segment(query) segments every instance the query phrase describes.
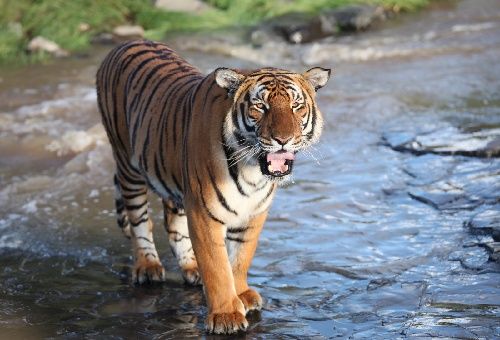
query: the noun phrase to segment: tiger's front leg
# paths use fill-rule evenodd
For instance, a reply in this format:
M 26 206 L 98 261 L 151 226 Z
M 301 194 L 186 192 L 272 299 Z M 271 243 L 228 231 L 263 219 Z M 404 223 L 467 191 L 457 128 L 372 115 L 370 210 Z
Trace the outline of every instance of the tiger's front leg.
M 248 323 L 245 317 L 245 308 L 236 292 L 233 275 L 225 243 L 225 226 L 212 215 L 208 213 L 205 206 L 201 202 L 197 204 L 190 204 L 186 209 L 191 240 L 202 279 L 209 312 L 206 323 L 208 333 L 227 334 L 235 333 L 248 327 Z
M 267 216 L 267 210 L 251 219 L 247 226 L 232 228 L 227 229 L 226 241 L 228 242 L 229 256 L 232 266 L 236 292 L 245 307 L 246 312 L 253 310 L 260 310 L 262 307 L 262 299 L 259 293 L 249 287 L 247 281 L 247 275 L 258 244 L 258 238 L 260 234 Z
M 191 285 L 201 285 L 201 278 L 199 274 L 198 267 L 189 234 L 187 218 L 184 209 L 178 208 L 171 199 L 163 200 L 164 217 L 165 229 L 168 235 L 170 247 L 182 271 L 182 274 L 185 282 Z

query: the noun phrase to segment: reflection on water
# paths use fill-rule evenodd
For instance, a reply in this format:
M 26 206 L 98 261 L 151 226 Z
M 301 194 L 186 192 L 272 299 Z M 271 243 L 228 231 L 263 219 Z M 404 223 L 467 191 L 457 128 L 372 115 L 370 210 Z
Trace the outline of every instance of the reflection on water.
M 498 141 L 500 77 L 498 58 L 500 50 L 500 5 L 492 0 L 458 2 L 455 8 L 438 10 L 396 22 L 385 28 L 342 40 L 338 45 L 328 41 L 316 46 L 289 46 L 290 68 L 307 69 L 299 63 L 315 49 L 330 51 L 326 59 L 322 53 L 315 55 L 321 65 L 335 68 L 332 84 L 320 92 L 320 103 L 327 122 L 321 144 L 298 157 L 294 183 L 278 192 L 248 278 L 266 300 L 264 311 L 250 315 L 249 337 L 312 338 L 348 337 L 359 338 L 431 337 L 490 338 L 500 337 L 500 272 L 494 249 L 499 216 L 500 166 L 498 159 L 394 151 L 396 146 L 415 137 L 424 149 L 432 135 L 431 148 L 445 147 L 469 133 L 486 131 L 488 143 Z M 150 287 L 129 286 L 130 246 L 115 226 L 111 182 L 113 162 L 96 110 L 93 77 L 98 63 L 106 51 L 98 50 L 89 60 L 64 60 L 53 65 L 1 71 L 0 100 L 0 337 L 178 338 L 203 336 L 204 298 L 200 289 L 186 287 L 170 253 L 162 227 L 156 228 L 156 239 L 168 272 L 166 284 Z M 217 66 L 255 66 L 255 61 L 202 54 L 192 49 L 181 52 L 206 71 Z M 281 66 L 269 51 L 261 50 L 262 63 Z M 162 226 L 159 201 L 152 199 L 156 226 Z M 392 53 L 358 56 L 360 49 Z

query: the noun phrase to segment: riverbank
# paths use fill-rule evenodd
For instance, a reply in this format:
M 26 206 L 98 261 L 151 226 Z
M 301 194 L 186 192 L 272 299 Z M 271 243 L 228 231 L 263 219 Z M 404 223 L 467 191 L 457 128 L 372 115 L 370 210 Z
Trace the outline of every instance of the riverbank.
M 185 5 L 194 1 L 185 1 L 183 7 L 175 7 L 176 1 L 170 2 L 156 1 L 155 3 L 148 1 L 143 2 L 130 0 L 92 1 L 83 1 L 45 0 L 34 2 L 30 0 L 0 0 L 0 64 L 23 63 L 36 63 L 51 57 L 65 57 L 71 55 L 80 55 L 86 51 L 92 43 L 110 43 L 123 39 L 141 37 L 158 40 L 173 32 L 196 32 L 241 26 L 248 27 L 291 13 L 301 13 L 312 17 L 322 11 L 336 9 L 351 5 L 358 5 L 382 8 L 384 12 L 396 13 L 408 11 L 415 11 L 428 5 L 431 0 L 327 0 L 313 1 L 299 0 L 295 1 L 263 0 L 257 2 L 246 0 L 235 1 L 217 0 L 197 1 L 192 7 Z M 335 32 L 343 30 L 341 22 L 336 22 L 330 31 Z

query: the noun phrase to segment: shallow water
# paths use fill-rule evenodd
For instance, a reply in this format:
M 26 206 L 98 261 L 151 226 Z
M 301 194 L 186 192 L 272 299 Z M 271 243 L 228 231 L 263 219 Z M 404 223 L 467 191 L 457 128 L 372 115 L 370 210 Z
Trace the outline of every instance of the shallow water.
M 450 2 L 442 8 L 402 18 L 366 33 L 302 46 L 281 46 L 255 51 L 241 44 L 228 56 L 207 53 L 172 40 L 182 54 L 206 72 L 217 66 L 253 67 L 262 64 L 304 69 L 311 63 L 335 68 L 331 83 L 319 93 L 319 102 L 327 122 L 321 144 L 300 156 L 295 169 L 295 181 L 277 194 L 248 278 L 266 300 L 263 312 L 249 316 L 248 338 L 371 338 L 437 337 L 471 339 L 500 338 L 500 269 L 486 246 L 494 241 L 491 232 L 472 233 L 466 222 L 480 213 L 491 226 L 499 221 L 500 159 L 426 153 L 421 155 L 395 151 L 390 142 L 423 135 L 441 138 L 453 142 L 453 131 L 489 131 L 494 141 L 500 124 L 500 64 L 500 3 L 493 0 Z M 155 238 L 167 271 L 167 283 L 154 287 L 134 287 L 129 284 L 131 259 L 129 245 L 114 223 L 112 181 L 113 164 L 96 108 L 92 77 L 107 48 L 98 48 L 87 58 L 58 61 L 49 65 L 0 70 L 0 338 L 169 338 L 205 336 L 202 324 L 207 313 L 201 289 L 186 287 L 168 249 L 157 198 L 152 198 L 156 225 Z

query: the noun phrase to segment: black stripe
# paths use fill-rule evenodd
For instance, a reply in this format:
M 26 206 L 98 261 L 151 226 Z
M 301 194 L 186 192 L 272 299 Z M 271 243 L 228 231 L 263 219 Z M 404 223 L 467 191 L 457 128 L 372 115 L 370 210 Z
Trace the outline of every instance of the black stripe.
M 248 124 L 247 121 L 245 114 L 245 105 L 246 104 L 242 103 L 240 105 L 240 113 L 241 119 L 247 132 L 253 132 L 255 131 L 255 127 Z
M 218 187 L 215 181 L 215 179 L 210 169 L 207 169 L 211 182 L 212 185 L 216 193 L 218 199 L 222 206 L 228 211 L 232 213 L 237 216 L 238 216 L 237 212 L 229 207 L 229 206 L 224 196 Z
M 177 122 L 178 112 L 180 111 L 180 107 L 179 107 L 182 102 L 180 99 L 184 99 L 183 108 L 185 109 L 186 108 L 188 103 L 184 92 L 184 95 L 179 95 L 177 100 L 175 102 L 175 106 L 173 114 L 173 146 L 176 147 L 177 143 Z M 175 93 L 179 92 L 187 86 L 193 86 L 193 82 L 197 81 L 199 79 L 195 77 L 193 77 L 193 74 L 188 74 L 184 76 L 177 79 L 176 81 L 183 79 L 189 76 L 190 77 L 192 78 L 186 81 L 181 85 L 180 85 Z M 189 91 L 189 89 L 188 88 L 185 92 Z M 182 113 L 185 113 L 184 109 Z
M 259 203 L 255 209 L 256 210 L 258 210 L 267 200 L 272 193 L 273 193 L 274 189 L 274 184 L 271 184 L 269 191 L 267 192 L 265 196 Z
M 151 131 L 150 131 L 153 120 L 151 118 L 147 129 L 145 133 L 146 137 L 143 144 L 141 156 L 143 169 L 146 174 L 148 171 L 148 159 L 147 148 L 149 147 L 150 141 Z
M 203 193 L 201 182 L 198 176 L 196 174 L 196 178 L 200 189 L 200 195 L 202 202 L 203 205 L 209 217 L 215 221 L 219 223 L 224 225 L 225 223 L 221 220 L 214 216 L 212 212 L 209 209 L 204 198 Z
M 178 180 L 176 176 L 172 173 L 172 177 L 171 175 L 173 181 L 174 181 L 175 186 L 177 187 L 178 191 L 183 191 L 179 181 Z
M 313 138 L 314 130 L 315 129 L 317 114 L 314 105 L 312 107 L 312 121 L 311 126 L 312 124 L 311 131 L 306 135 L 309 141 L 310 140 Z
M 128 112 L 136 112 L 135 120 L 130 128 L 132 132 L 132 136 L 131 141 L 132 147 L 135 147 L 137 136 L 137 132 L 142 125 L 147 115 L 147 111 L 144 109 L 138 109 L 138 105 L 144 106 L 144 102 L 146 102 L 146 109 L 154 97 L 154 96 L 159 86 L 163 82 L 158 81 L 153 91 L 146 94 L 144 92 L 149 83 L 150 78 L 157 74 L 159 70 L 164 67 L 168 66 L 168 63 L 164 63 L 155 66 L 151 69 L 143 83 L 139 91 L 136 92 L 130 105 L 128 108 Z M 161 74 L 159 77 L 161 81 Z M 137 81 L 140 82 L 140 79 Z
M 148 221 L 150 219 L 147 217 L 144 218 L 136 222 L 135 223 L 130 221 L 130 223 L 134 228 L 139 226 L 142 223 L 144 223 Z
M 249 195 L 244 192 L 242 187 L 238 179 L 238 169 L 237 165 L 231 165 L 230 163 L 233 156 L 233 154 L 232 149 L 226 144 L 228 143 L 223 143 L 223 148 L 225 155 L 229 173 L 238 190 L 242 196 L 249 197 Z
M 125 194 L 122 193 L 122 197 L 128 200 L 130 200 L 134 199 L 143 195 L 146 195 L 146 191 L 142 190 L 137 193 Z
M 247 242 L 242 238 L 227 236 L 226 234 L 226 240 L 232 241 L 235 242 L 242 243 Z
M 245 226 L 243 227 L 229 228 L 227 229 L 227 233 L 236 233 L 234 234 L 246 232 L 250 227 L 249 226 Z
M 135 227 L 139 225 L 139 224 L 147 221 L 148 219 L 148 213 L 147 209 L 137 218 L 139 219 L 135 222 L 134 223 L 131 219 L 130 221 L 131 225 Z
M 124 168 L 119 168 L 118 175 L 119 177 L 123 177 L 128 184 L 145 186 L 145 184 L 144 180 L 140 179 L 142 178 L 136 179 L 134 179 L 128 174 L 124 170 Z
M 152 241 L 145 237 L 141 236 L 137 236 L 136 239 L 140 239 L 148 242 L 152 244 L 154 244 Z
M 125 205 L 127 210 L 136 210 L 140 209 L 146 205 L 147 203 L 147 201 L 144 201 L 143 203 L 135 205 L 129 205 L 127 204 Z
M 190 239 L 190 237 L 188 236 L 186 236 L 176 231 L 167 231 L 169 235 L 175 235 L 172 240 L 175 242 L 179 242 L 183 240 L 184 239 Z
M 216 84 L 213 74 L 211 74 L 204 79 L 203 82 L 208 79 L 211 79 L 211 83 L 210 86 L 208 86 L 204 96 L 204 101 L 203 105 L 201 109 L 201 112 L 205 112 L 205 107 L 207 98 L 213 86 L 217 85 Z M 186 120 L 186 125 L 184 129 L 184 136 L 190 135 L 189 134 L 191 120 L 193 113 L 192 115 L 191 109 Z M 190 173 L 189 168 L 189 166 L 188 155 L 185 155 L 184 160 L 184 168 L 186 173 Z M 187 144 L 188 138 L 184 138 L 183 145 L 183 151 L 187 153 Z
M 118 217 L 117 221 L 119 228 L 123 229 L 127 227 L 129 224 L 129 222 L 127 216 L 123 216 L 119 218 Z
M 155 176 L 158 180 L 169 196 L 176 197 L 173 192 L 169 189 L 167 185 L 161 176 L 160 168 L 158 162 L 158 158 L 155 158 L 154 161 L 154 166 Z M 149 185 L 152 187 L 153 187 L 151 184 Z

